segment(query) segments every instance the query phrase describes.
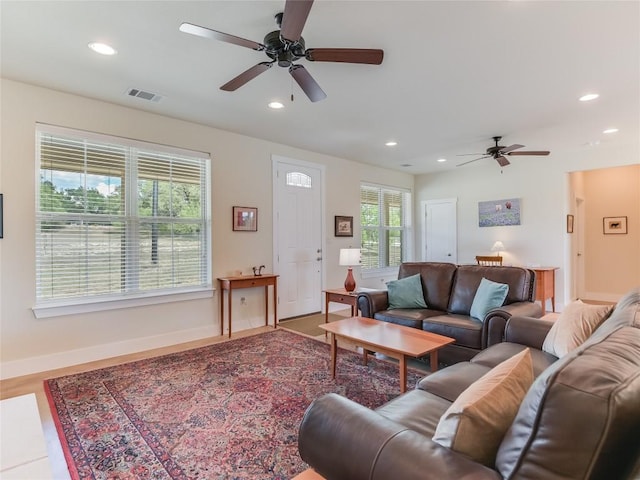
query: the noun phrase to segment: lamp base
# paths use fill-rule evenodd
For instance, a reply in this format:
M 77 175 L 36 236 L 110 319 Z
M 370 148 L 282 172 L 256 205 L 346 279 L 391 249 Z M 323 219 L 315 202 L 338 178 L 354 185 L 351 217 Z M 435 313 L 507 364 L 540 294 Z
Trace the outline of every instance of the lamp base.
M 352 273 L 352 268 L 350 267 L 349 266 L 347 276 L 344 284 L 345 290 L 350 293 L 354 291 L 356 286 L 356 283 Z

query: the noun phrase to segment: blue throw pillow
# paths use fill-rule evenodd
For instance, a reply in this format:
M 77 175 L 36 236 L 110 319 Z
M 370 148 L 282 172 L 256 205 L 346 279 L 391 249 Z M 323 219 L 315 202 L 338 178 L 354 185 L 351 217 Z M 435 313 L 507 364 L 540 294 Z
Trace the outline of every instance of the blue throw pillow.
M 482 278 L 481 282 L 473 300 L 470 312 L 470 316 L 478 320 L 483 321 L 487 313 L 492 309 L 502 306 L 508 293 L 509 287 L 507 284 L 498 283 Z
M 386 284 L 388 288 L 388 301 L 389 305 L 388 309 L 415 308 L 428 308 L 424 299 L 420 273 L 412 276 L 389 282 Z

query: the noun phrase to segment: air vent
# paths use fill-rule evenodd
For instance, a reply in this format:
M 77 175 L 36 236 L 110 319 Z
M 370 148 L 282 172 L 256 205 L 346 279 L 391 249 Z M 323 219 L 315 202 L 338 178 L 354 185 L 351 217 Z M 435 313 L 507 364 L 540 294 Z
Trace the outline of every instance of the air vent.
M 135 88 L 131 88 L 127 91 L 127 95 L 156 103 L 160 102 L 164 98 L 161 95 Z
M 414 165 L 410 164 L 404 163 L 406 164 L 402 164 L 399 166 L 404 167 L 410 167 Z

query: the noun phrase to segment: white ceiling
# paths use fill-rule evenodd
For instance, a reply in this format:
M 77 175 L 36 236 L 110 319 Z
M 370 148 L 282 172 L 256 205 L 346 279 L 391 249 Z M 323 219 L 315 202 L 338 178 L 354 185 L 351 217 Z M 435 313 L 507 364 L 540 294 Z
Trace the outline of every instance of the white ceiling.
M 303 32 L 307 47 L 381 48 L 386 53 L 381 66 L 301 61 L 328 95 L 326 100 L 312 104 L 283 68 L 274 67 L 234 92 L 222 92 L 218 87 L 267 57 L 262 52 L 182 33 L 177 29 L 182 22 L 190 22 L 262 43 L 265 34 L 276 29 L 273 15 L 283 10 L 284 1 L 0 1 L 2 77 L 53 88 L 331 155 L 414 173 L 440 171 L 472 157 L 456 158 L 456 154 L 485 151 L 494 135 L 504 135 L 503 145 L 521 143 L 534 150 L 588 149 L 597 144 L 640 142 L 640 1 L 341 1 L 315 0 Z M 131 86 L 163 95 L 158 104 L 124 95 Z M 119 51 L 114 57 L 100 56 L 86 48 L 91 41 L 107 42 Z M 577 101 L 579 95 L 595 90 L 601 97 L 588 105 Z M 267 103 L 278 98 L 286 107 L 278 112 L 266 108 Z M 612 125 L 620 129 L 617 134 L 604 136 L 601 132 Z M 391 138 L 400 143 L 392 149 L 383 145 Z M 512 161 L 535 161 L 535 157 L 511 157 Z M 496 166 L 489 158 L 473 165 Z M 434 160 L 442 156 L 450 160 L 442 165 Z

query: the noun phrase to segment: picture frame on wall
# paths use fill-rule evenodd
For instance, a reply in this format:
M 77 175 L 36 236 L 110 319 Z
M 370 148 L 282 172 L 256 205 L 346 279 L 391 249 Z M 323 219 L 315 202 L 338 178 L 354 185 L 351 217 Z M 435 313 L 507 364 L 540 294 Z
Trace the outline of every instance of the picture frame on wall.
M 254 232 L 257 231 L 258 209 L 253 207 L 249 207 L 233 206 L 232 221 L 233 219 L 233 231 L 250 231 Z
M 627 216 L 619 216 L 617 217 L 603 217 L 603 234 L 628 234 L 627 223 Z
M 0 194 L 0 238 L 3 238 L 3 194 Z
M 353 216 L 335 216 L 335 237 L 353 237 Z
M 567 233 L 573 233 L 574 231 L 574 215 L 570 214 L 568 214 L 567 217 L 566 229 Z

